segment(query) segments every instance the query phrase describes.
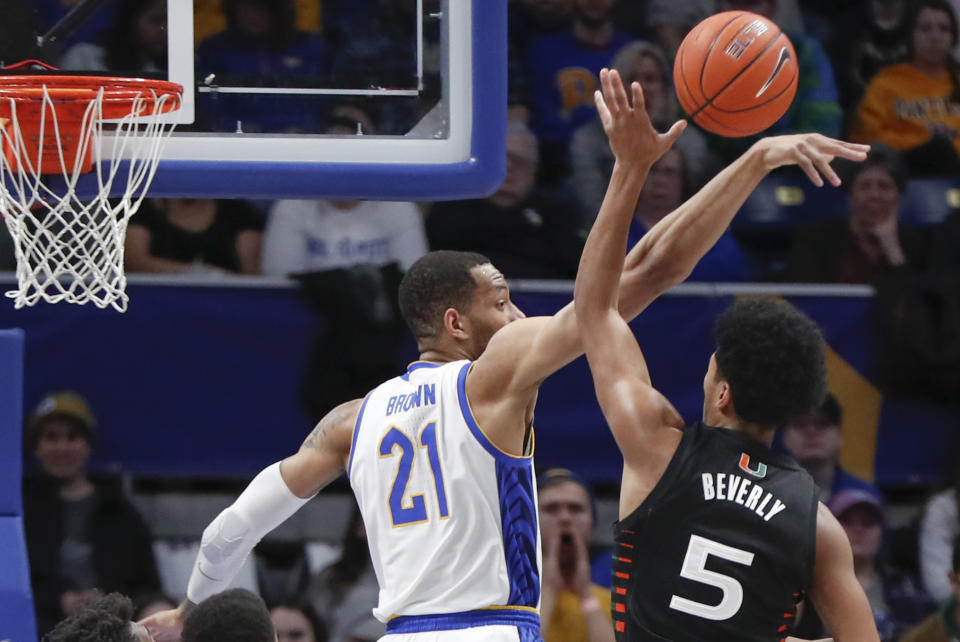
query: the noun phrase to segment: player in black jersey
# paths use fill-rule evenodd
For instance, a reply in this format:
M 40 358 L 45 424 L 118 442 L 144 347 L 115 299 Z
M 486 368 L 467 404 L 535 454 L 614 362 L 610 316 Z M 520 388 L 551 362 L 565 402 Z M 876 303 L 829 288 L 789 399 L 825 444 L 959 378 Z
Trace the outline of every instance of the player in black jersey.
M 600 405 L 624 458 L 614 567 L 613 614 L 618 641 L 723 642 L 771 642 L 788 638 L 799 599 L 809 596 L 838 642 L 878 642 L 868 602 L 854 574 L 850 546 L 840 524 L 820 502 L 812 478 L 793 461 L 769 449 L 777 428 L 821 402 L 825 389 L 824 344 L 818 326 L 790 305 L 769 298 L 736 303 L 718 318 L 716 352 L 711 356 L 705 378 L 703 422 L 687 428 L 670 402 L 654 388 L 641 351 L 629 327 L 618 314 L 617 285 L 626 248 L 629 217 L 603 206 L 585 245 L 575 287 L 576 314 Z M 683 280 L 706 250 L 716 242 L 747 195 L 772 168 L 797 163 L 819 187 L 825 177 L 836 186 L 840 181 L 829 163 L 836 157 L 862 161 L 868 148 L 809 134 L 763 139 L 713 179 L 704 191 L 713 197 L 708 205 L 699 193 L 649 231 L 632 251 L 631 259 L 654 257 L 668 246 L 685 253 L 674 274 L 648 273 L 652 291 Z M 650 131 L 639 84 L 631 85 L 632 105 L 616 72 L 603 71 L 596 102 L 605 128 L 636 120 L 636 139 L 610 139 L 617 162 L 638 145 L 665 151 L 671 141 Z M 615 166 L 611 185 L 638 180 Z M 690 210 L 715 214 L 689 217 Z

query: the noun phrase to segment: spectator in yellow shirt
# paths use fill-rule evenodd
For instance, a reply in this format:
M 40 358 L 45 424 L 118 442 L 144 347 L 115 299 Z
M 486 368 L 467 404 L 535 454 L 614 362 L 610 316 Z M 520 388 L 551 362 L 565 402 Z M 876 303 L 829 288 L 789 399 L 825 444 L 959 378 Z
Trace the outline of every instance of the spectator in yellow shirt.
M 554 467 L 538 476 L 538 495 L 543 552 L 541 599 L 541 617 L 544 642 L 614 642 L 610 594 L 609 590 L 592 582 L 588 547 L 595 519 L 592 497 L 586 483 L 572 471 Z
M 903 153 L 903 158 L 914 174 L 939 174 L 956 175 L 960 170 L 960 66 L 951 54 L 958 41 L 958 24 L 956 16 L 948 0 L 920 0 L 912 6 L 907 22 L 909 56 L 907 62 L 883 68 L 871 81 L 860 104 L 851 139 L 858 142 L 882 142 Z

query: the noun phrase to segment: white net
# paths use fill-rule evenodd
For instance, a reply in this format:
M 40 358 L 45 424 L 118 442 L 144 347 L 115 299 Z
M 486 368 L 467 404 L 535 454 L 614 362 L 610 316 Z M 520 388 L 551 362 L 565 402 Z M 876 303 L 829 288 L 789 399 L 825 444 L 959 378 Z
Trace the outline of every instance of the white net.
M 180 97 L 145 89 L 130 101 L 129 115 L 103 123 L 104 88 L 92 94 L 78 131 L 69 131 L 57 120 L 57 100 L 43 87 L 38 135 L 26 134 L 21 127 L 15 98 L 3 98 L 11 116 L 2 130 L 4 154 L 0 154 L 0 212 L 15 244 L 18 288 L 7 292 L 17 308 L 34 305 L 39 301 L 85 304 L 91 302 L 101 308 L 111 307 L 125 312 L 128 300 L 124 267 L 124 242 L 129 218 L 137 211 L 154 176 L 163 145 L 173 128 L 169 119 L 153 117 L 171 110 Z M 72 156 L 63 152 L 66 137 L 76 137 L 77 153 Z M 92 172 L 84 172 L 83 161 L 91 149 L 94 155 Z M 58 168 L 51 173 L 51 162 Z M 111 193 L 122 193 L 111 199 Z

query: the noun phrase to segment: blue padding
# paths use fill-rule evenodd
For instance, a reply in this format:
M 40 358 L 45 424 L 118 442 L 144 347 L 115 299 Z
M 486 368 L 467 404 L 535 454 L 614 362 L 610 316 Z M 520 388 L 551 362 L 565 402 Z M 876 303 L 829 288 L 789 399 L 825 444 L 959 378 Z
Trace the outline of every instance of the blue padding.
M 0 393 L 0 516 L 18 516 L 22 514 L 21 490 L 23 374 L 24 332 L 18 328 L 9 330 L 0 330 Z M 4 639 L 0 633 L 0 640 Z
M 26 550 L 24 542 L 22 519 L 18 517 L 0 517 L 0 640 L 14 642 L 36 642 L 37 638 Z
M 908 184 L 901 198 L 900 211 L 900 218 L 904 223 L 916 225 L 932 225 L 941 223 L 951 213 L 960 209 L 960 179 L 935 178 L 933 179 L 912 179 Z
M 745 202 L 733 222 L 734 227 L 790 227 L 810 221 L 826 217 L 843 215 L 847 209 L 845 193 L 840 189 L 829 185 L 818 188 L 805 177 L 797 177 L 772 175 L 764 179 Z

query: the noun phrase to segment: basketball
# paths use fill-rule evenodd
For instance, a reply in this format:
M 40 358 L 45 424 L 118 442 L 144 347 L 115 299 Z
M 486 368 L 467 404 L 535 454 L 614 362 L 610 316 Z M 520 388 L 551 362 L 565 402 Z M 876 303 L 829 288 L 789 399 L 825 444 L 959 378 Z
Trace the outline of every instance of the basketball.
M 689 32 L 679 47 L 674 64 L 674 83 L 680 104 L 695 123 L 708 131 L 727 137 L 742 137 L 759 133 L 771 126 L 787 111 L 795 96 L 798 84 L 797 56 L 789 39 L 773 21 L 751 12 L 730 11 L 716 14 L 702 21 Z

